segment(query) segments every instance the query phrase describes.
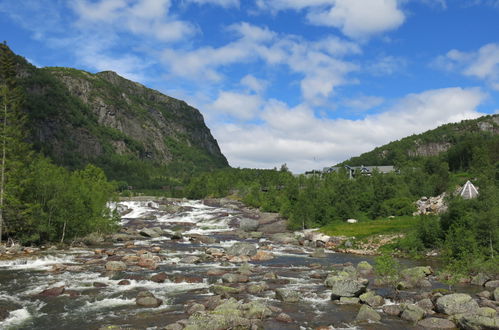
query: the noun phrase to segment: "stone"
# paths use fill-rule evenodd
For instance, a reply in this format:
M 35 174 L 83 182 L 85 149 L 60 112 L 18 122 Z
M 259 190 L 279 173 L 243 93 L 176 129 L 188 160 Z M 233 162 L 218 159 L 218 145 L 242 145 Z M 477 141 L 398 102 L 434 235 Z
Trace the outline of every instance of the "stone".
M 493 296 L 495 301 L 499 301 L 499 288 L 495 288 L 494 293 L 493 291 Z
M 247 285 L 246 291 L 251 294 L 258 294 L 267 290 L 268 290 L 268 285 L 265 283 L 260 283 L 258 284 L 252 284 L 248 286 Z
M 196 303 L 194 304 L 188 308 L 187 313 L 190 315 L 196 313 L 194 312 L 198 312 L 205 311 L 206 307 L 205 306 L 201 304 Z
M 379 307 L 383 305 L 384 303 L 385 302 L 383 297 L 378 295 L 373 295 L 375 296 L 369 297 L 365 300 L 365 303 L 372 307 Z
M 266 251 L 258 250 L 256 254 L 250 258 L 252 259 L 250 260 L 257 261 L 264 261 L 274 259 L 274 257 L 273 253 Z
M 488 307 L 481 307 L 477 310 L 477 314 L 481 316 L 490 317 L 494 318 L 497 314 L 497 312 L 495 309 Z
M 181 263 L 190 264 L 195 264 L 200 262 L 202 260 L 199 257 L 195 256 L 186 256 L 180 260 Z
M 277 243 L 284 244 L 292 244 L 296 245 L 299 243 L 297 238 L 295 237 L 293 233 L 276 233 L 271 236 L 271 240 Z
M 147 291 L 143 291 L 139 292 L 136 298 L 136 303 L 138 306 L 145 307 L 159 307 L 163 302 L 162 300 L 155 297 L 151 292 Z
M 414 304 L 408 304 L 404 309 L 401 315 L 401 318 L 410 322 L 411 322 L 415 323 L 424 318 L 425 312 L 421 307 L 420 307 Z
M 477 296 L 478 296 L 482 298 L 489 299 L 493 296 L 492 295 L 490 291 L 484 290 L 477 294 Z
M 373 266 L 366 261 L 362 261 L 358 263 L 356 268 L 357 272 L 365 276 L 371 274 L 373 271 Z
M 367 286 L 369 282 L 367 279 L 357 279 L 346 276 L 336 275 L 328 276 L 325 281 L 326 286 L 331 288 L 332 292 L 331 297 L 332 300 L 336 300 L 342 297 L 357 297 L 366 292 Z
M 153 270 L 157 269 L 157 265 L 155 260 L 152 258 L 145 258 L 141 257 L 137 264 L 138 266 L 146 268 Z
M 317 258 L 325 258 L 326 256 L 326 254 L 324 248 L 316 248 L 310 255 L 310 257 Z
M 108 261 L 105 266 L 106 270 L 111 271 L 123 271 L 127 269 L 127 265 L 124 262 L 120 261 Z
M 449 315 L 468 313 L 474 313 L 479 307 L 477 303 L 470 295 L 466 294 L 458 293 L 446 295 L 441 297 L 436 300 L 436 307 L 437 311 Z
M 356 317 L 356 321 L 373 321 L 378 322 L 382 319 L 381 318 L 380 314 L 373 309 L 373 308 L 366 305 L 362 305 Z
M 275 289 L 275 293 L 276 299 L 280 300 L 284 302 L 298 302 L 300 299 L 300 294 L 298 291 L 289 289 L 281 288 Z
M 257 251 L 257 250 L 254 244 L 239 242 L 225 249 L 227 254 L 233 256 L 252 256 L 256 255 Z
M 484 285 L 485 287 L 490 288 L 495 288 L 499 287 L 499 280 L 493 280 L 486 282 Z
M 451 321 L 443 318 L 438 318 L 432 317 L 430 318 L 426 318 L 418 322 L 417 325 L 423 328 L 434 329 L 455 329 L 456 325 Z
M 166 273 L 162 272 L 151 276 L 150 280 L 157 283 L 164 283 L 168 277 Z
M 104 283 L 100 282 L 93 282 L 93 286 L 97 288 L 101 288 L 109 286 L 108 285 Z
M 144 228 L 139 231 L 139 234 L 146 237 L 155 238 L 162 236 L 163 231 L 158 227 L 153 227 L 155 228 Z
M 473 276 L 471 280 L 471 284 L 475 285 L 482 286 L 488 281 L 490 280 L 490 276 L 486 275 L 488 274 L 481 273 L 476 274 L 478 275 Z
M 425 282 L 427 276 L 433 273 L 433 271 L 430 266 L 419 266 L 405 269 L 401 271 L 402 282 L 400 284 L 400 289 L 409 289 L 415 287 L 427 287 L 429 282 Z
M 55 287 L 44 290 L 38 294 L 41 296 L 49 297 L 50 296 L 58 296 L 64 293 L 65 289 L 64 285 L 59 287 Z
M 244 219 L 241 219 L 239 227 L 240 229 L 246 232 L 254 232 L 258 229 L 259 223 L 257 220 L 246 218 L 242 218 Z
M 121 280 L 116 284 L 121 285 L 130 285 L 131 283 L 129 280 L 125 279 Z
M 483 316 L 476 314 L 466 314 L 459 319 L 458 324 L 460 329 L 470 330 L 493 329 L 499 329 L 499 317 L 489 317 Z
M 426 299 L 419 300 L 416 304 L 426 312 L 432 311 L 434 307 L 433 303 L 432 303 L 431 299 L 428 298 L 424 298 Z
M 358 304 L 360 303 L 360 299 L 356 297 L 341 297 L 339 300 L 340 303 L 343 304 Z
M 212 285 L 214 286 L 210 287 L 210 291 L 217 295 L 222 295 L 226 296 L 227 295 L 240 293 L 242 291 L 240 288 L 236 288 L 227 286 L 219 285 Z
M 227 273 L 222 276 L 222 281 L 225 283 L 245 283 L 249 281 L 249 280 L 248 276 L 239 274 Z
M 383 312 L 388 315 L 394 316 L 398 316 L 401 314 L 402 310 L 400 306 L 398 305 L 386 305 L 382 307 Z
M 281 313 L 277 315 L 276 320 L 280 322 L 287 323 L 292 323 L 293 321 L 293 320 L 288 314 L 284 313 Z
M 278 278 L 278 276 L 273 272 L 268 272 L 263 275 L 263 279 L 268 280 L 274 280 Z

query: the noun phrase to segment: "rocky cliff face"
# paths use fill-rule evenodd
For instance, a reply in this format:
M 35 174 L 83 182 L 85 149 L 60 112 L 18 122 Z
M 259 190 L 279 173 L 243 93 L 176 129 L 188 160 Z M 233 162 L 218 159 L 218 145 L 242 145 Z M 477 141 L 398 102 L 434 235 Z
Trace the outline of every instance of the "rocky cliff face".
M 126 79 L 110 71 L 93 74 L 81 70 L 55 67 L 38 69 L 19 56 L 14 56 L 18 78 L 26 93 L 25 109 L 28 115 L 31 141 L 36 149 L 51 157 L 56 163 L 71 167 L 80 167 L 89 162 L 102 166 L 111 176 L 120 170 L 125 174 L 132 171 L 131 162 L 137 168 L 147 166 L 167 168 L 188 172 L 226 167 L 228 163 L 206 125 L 200 112 L 186 103 Z

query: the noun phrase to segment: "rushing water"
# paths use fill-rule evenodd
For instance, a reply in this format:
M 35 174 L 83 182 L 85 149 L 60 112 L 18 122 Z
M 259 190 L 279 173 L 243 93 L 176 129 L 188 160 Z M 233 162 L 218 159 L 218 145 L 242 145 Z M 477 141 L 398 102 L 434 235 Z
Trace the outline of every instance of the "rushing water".
M 119 254 L 134 254 L 138 251 L 160 246 L 158 254 L 161 258 L 156 270 L 130 266 L 125 272 L 111 273 L 105 271 L 104 263 L 114 257 L 96 255 L 93 250 L 77 248 L 13 260 L 0 261 L 0 307 L 10 311 L 9 316 L 0 323 L 1 329 L 98 329 L 103 326 L 114 325 L 140 329 L 159 329 L 166 325 L 188 317 L 184 310 L 187 303 L 205 301 L 211 294 L 208 289 L 210 284 L 220 281 L 219 277 L 206 275 L 209 270 L 220 268 L 235 271 L 241 264 L 207 261 L 195 264 L 181 263 L 182 258 L 190 255 L 201 256 L 208 247 L 224 248 L 240 241 L 231 230 L 231 224 L 243 215 L 240 209 L 207 206 L 198 201 L 178 202 L 178 212 L 172 214 L 161 210 L 158 204 L 151 202 L 120 202 L 122 208 L 132 210 L 122 218 L 122 226 L 127 227 L 160 226 L 167 234 L 182 229 L 184 238 L 178 241 L 165 237 L 135 239 L 133 246 L 125 246 L 124 242 L 105 247 Z M 269 304 L 280 308 L 294 319 L 295 323 L 280 323 L 271 318 L 264 322 L 265 329 L 303 329 L 330 326 L 336 328 L 354 328 L 353 323 L 359 307 L 352 305 L 338 305 L 330 300 L 330 293 L 323 284 L 323 279 L 330 265 L 350 262 L 355 264 L 362 260 L 372 261 L 371 258 L 337 253 L 327 253 L 326 258 L 310 258 L 309 253 L 313 250 L 298 246 L 278 245 L 263 238 L 258 240 L 245 240 L 259 247 L 265 245 L 275 256 L 273 260 L 253 262 L 254 271 L 250 278 L 252 282 L 261 281 L 265 272 L 275 272 L 281 280 L 271 284 L 271 288 L 287 287 L 300 292 L 302 299 L 300 303 L 290 304 L 276 300 L 274 291 L 270 290 L 258 295 L 243 293 L 235 296 L 239 299 L 264 300 Z M 134 303 L 137 292 L 147 289 L 164 302 L 159 308 L 140 308 Z M 384 316 L 382 322 L 358 326 L 364 329 L 408 329 L 411 325 L 396 318 Z M 189 234 L 208 235 L 216 237 L 218 242 L 209 244 L 194 243 L 186 238 Z M 47 288 L 64 286 L 66 293 L 55 297 L 43 297 L 38 294 Z M 150 276 L 162 272 L 168 273 L 169 279 L 164 283 L 158 283 L 148 280 Z M 69 266 L 70 271 L 53 271 L 54 265 Z M 129 278 L 130 285 L 118 285 L 119 280 Z

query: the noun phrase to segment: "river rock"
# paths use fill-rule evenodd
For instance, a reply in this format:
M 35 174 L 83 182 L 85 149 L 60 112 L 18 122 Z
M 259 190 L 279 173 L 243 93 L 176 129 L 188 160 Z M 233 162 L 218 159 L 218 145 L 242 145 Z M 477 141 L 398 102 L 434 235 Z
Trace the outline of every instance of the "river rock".
M 165 282 L 168 277 L 166 273 L 162 272 L 151 276 L 150 280 L 157 283 L 161 283 Z
M 293 233 L 276 233 L 271 236 L 271 240 L 277 243 L 282 244 L 292 244 L 296 245 L 298 244 L 298 240 Z
M 274 272 L 268 272 L 264 274 L 263 277 L 264 280 L 273 280 L 278 279 L 277 273 L 276 275 Z
M 361 301 L 372 307 L 379 307 L 383 305 L 384 303 L 384 298 L 378 295 L 376 295 L 374 291 L 370 291 L 360 295 L 359 297 Z
M 380 314 L 373 309 L 373 308 L 366 305 L 362 305 L 356 317 L 356 321 L 361 321 L 359 322 L 366 321 L 373 321 L 377 322 L 381 320 L 381 318 Z
M 276 299 L 280 300 L 284 302 L 298 302 L 300 299 L 300 294 L 298 291 L 284 288 L 279 288 L 275 290 L 275 293 Z
M 420 307 L 414 304 L 408 304 L 404 309 L 401 315 L 401 318 L 410 322 L 411 322 L 415 323 L 424 318 L 425 312 L 421 307 Z
M 419 266 L 415 267 L 405 269 L 401 271 L 401 276 L 403 280 L 400 284 L 400 289 L 409 289 L 415 287 L 424 287 L 429 286 L 425 277 L 433 273 L 433 271 L 430 266 Z
M 470 330 L 493 329 L 499 329 L 499 317 L 495 316 L 496 317 L 488 317 L 476 314 L 467 314 L 460 317 L 458 323 L 460 329 Z
M 121 285 L 130 285 L 131 283 L 129 280 L 125 279 L 121 280 L 116 284 Z
M 145 307 L 159 307 L 163 302 L 162 300 L 155 297 L 151 292 L 147 291 L 143 291 L 139 292 L 136 298 L 136 303 L 138 306 Z
M 433 310 L 434 306 L 432 300 L 428 298 L 423 299 L 419 300 L 416 304 L 421 308 L 427 313 Z
M 139 232 L 139 234 L 146 237 L 155 238 L 159 237 L 163 235 L 163 231 L 161 228 L 157 227 L 153 227 L 151 228 L 142 228 Z
M 227 295 L 240 293 L 243 290 L 240 288 L 236 288 L 227 286 L 219 285 L 212 285 L 214 286 L 210 287 L 210 291 L 217 295 L 227 296 Z
M 477 285 L 479 286 L 483 286 L 486 282 L 490 280 L 490 276 L 489 276 L 486 274 L 482 273 L 478 273 L 478 274 L 471 278 L 471 284 Z
M 111 271 L 123 271 L 127 269 L 127 265 L 124 262 L 120 261 L 108 261 L 105 266 L 106 270 Z
M 382 307 L 383 312 L 388 315 L 394 316 L 398 316 L 401 314 L 402 310 L 400 306 L 401 305 L 386 305 Z
M 153 270 L 157 269 L 157 267 L 156 260 L 152 258 L 145 258 L 141 257 L 138 262 L 137 265 L 141 267 L 147 268 L 151 270 Z
M 64 285 L 59 287 L 55 287 L 44 290 L 38 294 L 41 296 L 46 296 L 44 297 L 53 296 L 58 296 L 64 293 L 65 289 Z
M 317 258 L 325 258 L 326 256 L 326 254 L 324 248 L 316 248 L 310 255 L 310 257 Z
M 252 256 L 256 255 L 257 251 L 257 250 L 254 244 L 239 242 L 225 249 L 227 254 L 233 256 Z
M 366 291 L 369 281 L 366 279 L 360 279 L 352 278 L 347 276 L 335 275 L 331 276 L 331 275 L 326 278 L 325 283 L 326 286 L 331 288 L 332 292 L 331 297 L 332 300 L 336 300 L 342 297 L 357 297 Z
M 187 312 L 189 315 L 193 314 L 197 312 L 205 311 L 206 307 L 203 305 L 198 303 L 194 303 L 191 307 L 188 308 Z
M 451 321 L 443 318 L 439 318 L 431 317 L 432 318 L 427 318 L 419 321 L 417 324 L 418 326 L 429 329 L 455 329 L 456 325 Z
M 199 257 L 195 256 L 187 256 L 181 259 L 180 260 L 181 263 L 190 264 L 195 264 L 200 262 L 202 260 Z
M 470 295 L 466 294 L 458 293 L 446 295 L 441 297 L 436 300 L 436 309 L 440 312 L 449 315 L 469 313 L 474 313 L 479 307 L 477 303 Z
M 360 303 L 360 299 L 356 297 L 341 297 L 339 300 L 340 303 L 343 304 L 358 304 Z
M 252 284 L 247 286 L 246 291 L 251 294 L 258 294 L 269 289 L 268 285 L 265 283 L 258 283 L 256 284 Z
M 490 299 L 492 296 L 491 292 L 486 290 L 482 291 L 478 293 L 477 292 L 477 296 L 485 299 Z
M 358 263 L 356 269 L 361 275 L 368 275 L 372 273 L 373 271 L 373 266 L 366 261 L 362 261 Z
M 493 280 L 486 282 L 484 285 L 485 287 L 490 288 L 495 288 L 499 287 L 499 280 Z
M 499 301 L 499 287 L 496 287 L 493 293 L 494 299 L 495 301 Z
M 259 222 L 256 220 L 247 218 L 243 218 L 242 220 L 241 218 L 240 224 L 239 226 L 241 230 L 248 232 L 252 232 L 256 231 L 259 225 Z
M 281 313 L 277 315 L 276 320 L 280 322 L 287 323 L 292 323 L 293 321 L 293 319 L 288 314 L 284 313 Z
M 255 255 L 251 257 L 251 260 L 256 261 L 264 261 L 274 259 L 274 257 L 273 253 L 266 251 L 260 250 L 259 249 Z
M 249 280 L 248 276 L 239 274 L 227 273 L 222 276 L 222 281 L 225 283 L 245 283 L 249 281 Z

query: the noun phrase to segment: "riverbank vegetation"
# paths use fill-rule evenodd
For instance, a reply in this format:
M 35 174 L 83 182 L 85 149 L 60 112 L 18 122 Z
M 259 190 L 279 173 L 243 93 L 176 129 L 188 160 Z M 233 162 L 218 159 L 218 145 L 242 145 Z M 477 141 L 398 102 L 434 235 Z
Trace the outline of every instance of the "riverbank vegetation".
M 118 219 L 105 207 L 117 187 L 112 183 L 108 182 L 102 170 L 92 165 L 88 165 L 80 170 L 72 171 L 54 164 L 48 159 L 34 152 L 31 145 L 26 143 L 27 119 L 21 110 L 25 97 L 16 78 L 15 57 L 5 45 L 0 45 L 2 49 L 0 60 L 0 103 L 2 107 L 0 118 L 0 138 L 1 154 L 0 171 L 0 239 L 6 238 L 19 241 L 23 244 L 50 242 L 68 243 L 77 237 L 81 237 L 93 232 L 105 232 L 113 229 Z

